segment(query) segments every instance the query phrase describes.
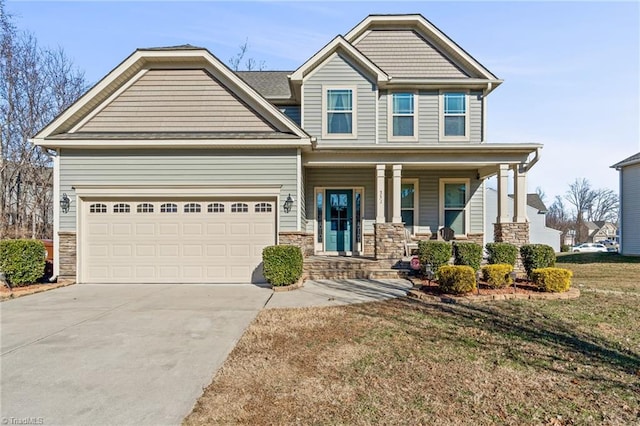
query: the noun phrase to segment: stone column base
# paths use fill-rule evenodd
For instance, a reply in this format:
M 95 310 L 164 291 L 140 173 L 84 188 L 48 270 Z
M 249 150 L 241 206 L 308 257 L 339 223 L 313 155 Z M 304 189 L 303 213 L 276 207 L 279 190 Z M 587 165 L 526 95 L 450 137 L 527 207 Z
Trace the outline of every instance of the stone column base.
M 494 238 L 495 242 L 503 242 L 512 244 L 519 248 L 524 245 L 529 244 L 530 241 L 529 236 L 529 222 L 523 222 L 521 223 L 498 223 L 494 224 Z M 518 251 L 516 262 L 515 270 L 521 273 L 525 271 L 520 254 Z
M 404 224 L 384 223 L 374 223 L 375 235 L 375 257 L 377 260 L 386 259 L 399 259 L 404 256 L 405 246 L 405 237 Z
M 292 245 L 300 247 L 304 257 L 312 256 L 314 253 L 314 235 L 305 232 L 291 231 L 285 232 L 279 232 L 279 243 L 282 245 Z
M 76 236 L 76 232 L 62 232 L 58 232 L 59 238 L 59 271 L 58 280 L 71 280 L 75 281 L 77 272 L 76 270 L 77 258 Z
M 376 247 L 375 233 L 365 233 L 363 236 L 363 255 L 367 257 L 374 257 L 375 255 L 375 245 Z

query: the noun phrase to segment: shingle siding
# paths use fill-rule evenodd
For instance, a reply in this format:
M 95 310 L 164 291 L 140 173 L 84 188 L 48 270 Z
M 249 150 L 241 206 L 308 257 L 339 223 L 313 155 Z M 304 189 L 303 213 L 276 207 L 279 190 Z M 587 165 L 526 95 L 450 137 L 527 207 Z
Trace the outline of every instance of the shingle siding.
M 355 44 L 356 48 L 387 73 L 393 77 L 400 78 L 465 78 L 469 76 L 450 60 L 443 55 L 430 43 L 413 30 L 373 30 Z
M 293 197 L 297 192 L 296 150 L 257 150 L 253 149 L 239 150 L 108 150 L 79 150 L 63 149 L 60 155 L 60 193 L 66 193 L 72 200 L 69 212 L 60 216 L 60 230 L 65 231 L 76 231 L 76 214 L 77 202 L 72 187 L 89 184 L 118 185 L 154 184 L 159 186 L 170 184 L 181 184 L 218 185 L 222 184 L 273 185 L 281 186 L 280 196 L 282 201 L 291 193 Z M 280 231 L 295 231 L 298 208 L 295 202 L 291 213 L 280 215 Z
M 150 70 L 112 101 L 79 129 L 79 132 L 136 132 L 155 131 L 178 132 L 198 131 L 203 132 L 265 132 L 275 130 L 269 124 L 245 103 L 204 70 L 196 69 L 186 70 Z

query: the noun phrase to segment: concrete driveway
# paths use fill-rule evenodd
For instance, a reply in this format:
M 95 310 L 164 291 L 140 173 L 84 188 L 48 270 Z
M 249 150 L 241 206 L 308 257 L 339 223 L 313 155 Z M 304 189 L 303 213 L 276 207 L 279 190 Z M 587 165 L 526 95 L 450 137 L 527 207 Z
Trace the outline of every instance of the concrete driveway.
M 244 331 L 272 294 L 271 289 L 248 285 L 76 285 L 1 303 L 0 414 L 2 424 L 89 424 L 94 425 L 117 424 L 155 425 L 178 424 L 190 411 L 193 405 Z

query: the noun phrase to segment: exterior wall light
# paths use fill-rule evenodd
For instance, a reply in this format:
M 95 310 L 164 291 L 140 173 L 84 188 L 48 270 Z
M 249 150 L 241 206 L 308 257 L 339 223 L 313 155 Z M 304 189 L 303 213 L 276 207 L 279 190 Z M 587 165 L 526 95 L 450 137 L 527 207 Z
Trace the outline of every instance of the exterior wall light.
M 284 203 L 283 208 L 285 213 L 289 213 L 290 212 L 294 201 L 290 194 L 289 194 Z
M 65 192 L 64 192 L 60 201 L 60 206 L 63 213 L 68 213 L 70 206 L 71 201 Z

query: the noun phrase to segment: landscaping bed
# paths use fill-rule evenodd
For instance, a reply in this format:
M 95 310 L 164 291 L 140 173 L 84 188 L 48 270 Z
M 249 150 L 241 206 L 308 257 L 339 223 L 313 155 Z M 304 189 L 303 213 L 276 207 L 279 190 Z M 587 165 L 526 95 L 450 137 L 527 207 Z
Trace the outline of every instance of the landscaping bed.
M 33 284 L 21 287 L 17 287 L 10 289 L 5 286 L 4 285 L 0 286 L 0 301 L 2 301 L 27 295 L 34 294 L 70 285 L 74 283 L 73 281 L 59 281 L 61 282 L 53 283 Z

